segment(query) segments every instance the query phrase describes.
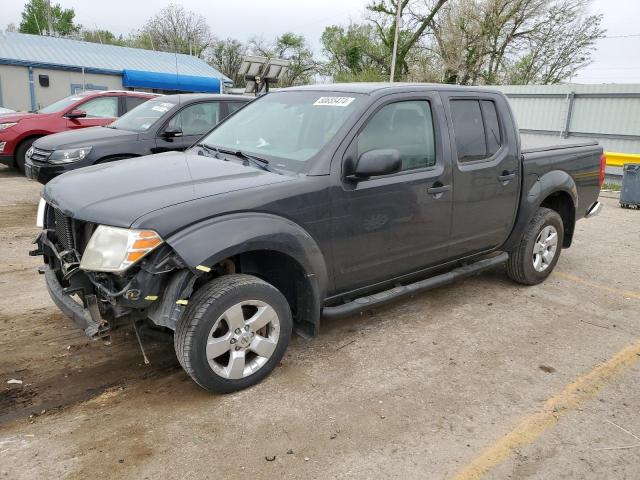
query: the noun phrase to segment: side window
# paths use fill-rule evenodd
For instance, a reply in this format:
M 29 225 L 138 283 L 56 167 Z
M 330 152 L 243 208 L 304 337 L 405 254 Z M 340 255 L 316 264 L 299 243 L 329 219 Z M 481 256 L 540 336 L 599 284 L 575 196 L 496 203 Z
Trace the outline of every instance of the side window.
M 452 100 L 450 103 L 458 160 L 464 162 L 486 159 L 496 153 L 501 146 L 501 137 L 499 123 L 495 104 L 491 101 L 467 100 Z
M 82 110 L 86 111 L 87 117 L 100 118 L 113 118 L 118 117 L 118 96 L 110 96 L 106 97 L 95 98 L 80 105 L 78 108 Z
M 201 135 L 205 133 L 218 123 L 220 115 L 220 102 L 209 102 L 207 103 L 199 103 L 186 107 L 173 117 L 168 124 L 167 129 L 181 129 L 184 135 Z
M 483 116 L 484 120 L 487 143 L 487 156 L 491 156 L 496 153 L 502 144 L 500 128 L 496 107 L 494 101 L 482 100 L 481 103 Z
M 144 103 L 149 99 L 144 97 L 125 96 L 125 111 L 127 112 L 138 106 L 143 103 Z
M 401 155 L 403 171 L 434 166 L 436 162 L 435 145 L 435 138 L 431 108 L 428 101 L 417 100 L 415 101 L 403 101 L 389 104 L 381 108 L 368 122 L 357 138 L 357 146 L 358 156 L 368 151 L 376 149 L 398 149 Z
M 246 102 L 230 102 L 228 103 L 227 103 L 229 115 L 235 112 L 245 105 L 246 105 Z

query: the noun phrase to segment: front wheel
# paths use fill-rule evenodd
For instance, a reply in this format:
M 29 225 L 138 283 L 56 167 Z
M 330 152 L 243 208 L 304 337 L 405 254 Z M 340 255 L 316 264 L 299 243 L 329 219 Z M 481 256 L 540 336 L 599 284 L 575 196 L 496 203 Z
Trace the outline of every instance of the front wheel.
M 195 382 L 211 392 L 226 393 L 246 388 L 257 383 L 267 376 L 281 360 L 288 345 L 292 329 L 292 317 L 288 302 L 281 292 L 268 283 L 256 277 L 243 274 L 233 274 L 220 277 L 209 282 L 199 289 L 190 300 L 187 310 L 177 326 L 174 338 L 174 345 L 178 359 L 185 370 Z
M 564 229 L 562 220 L 558 213 L 553 210 L 540 207 L 528 225 L 520 242 L 511 253 L 507 265 L 507 274 L 513 280 L 524 285 L 534 285 L 542 282 L 549 276 L 558 261 L 563 242 Z

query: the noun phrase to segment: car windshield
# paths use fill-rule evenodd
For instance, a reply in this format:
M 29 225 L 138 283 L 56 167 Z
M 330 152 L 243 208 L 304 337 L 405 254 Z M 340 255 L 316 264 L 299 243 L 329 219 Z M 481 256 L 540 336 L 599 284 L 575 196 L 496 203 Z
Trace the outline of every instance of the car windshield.
M 59 112 L 65 110 L 78 101 L 83 99 L 87 94 L 76 94 L 64 98 L 53 103 L 39 110 L 38 109 L 38 113 L 52 113 Z
M 150 100 L 137 106 L 109 125 L 110 128 L 138 132 L 142 132 L 147 130 L 166 113 L 175 107 L 175 103 L 170 102 L 165 99 Z
M 247 105 L 221 124 L 200 142 L 209 147 L 233 151 L 238 151 L 270 160 L 276 166 L 301 172 L 305 162 L 315 156 L 333 137 L 353 111 L 361 99 L 361 95 L 349 93 L 302 91 L 287 91 L 270 93 Z

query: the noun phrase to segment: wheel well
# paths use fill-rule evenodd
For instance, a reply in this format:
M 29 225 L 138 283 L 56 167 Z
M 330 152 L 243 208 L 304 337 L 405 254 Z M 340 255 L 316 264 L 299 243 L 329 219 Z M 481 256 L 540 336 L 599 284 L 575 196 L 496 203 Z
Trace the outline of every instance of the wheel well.
M 24 138 L 18 143 L 14 149 L 13 157 L 14 159 L 14 166 L 16 166 L 17 153 L 21 146 L 26 142 L 32 140 L 34 141 L 39 138 L 46 135 L 31 135 Z
M 546 197 L 540 206 L 554 210 L 559 214 L 563 222 L 564 234 L 563 247 L 567 248 L 571 245 L 574 231 L 575 221 L 575 208 L 572 197 L 566 192 L 558 191 Z
M 268 282 L 278 289 L 286 298 L 291 308 L 295 331 L 305 337 L 312 337 L 317 334 L 319 318 L 319 307 L 314 296 L 314 291 L 310 281 L 303 267 L 293 258 L 283 253 L 270 250 L 259 250 L 241 253 L 229 259 L 233 264 L 235 272 L 254 275 Z

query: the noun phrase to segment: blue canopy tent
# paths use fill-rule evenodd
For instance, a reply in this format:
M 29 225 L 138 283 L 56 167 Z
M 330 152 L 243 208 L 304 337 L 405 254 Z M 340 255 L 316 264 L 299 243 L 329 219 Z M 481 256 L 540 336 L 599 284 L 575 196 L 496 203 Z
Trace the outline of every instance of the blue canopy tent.
M 221 78 L 198 76 L 144 71 L 124 69 L 122 78 L 123 86 L 128 87 L 155 89 L 169 91 L 178 91 L 210 93 L 221 93 Z

